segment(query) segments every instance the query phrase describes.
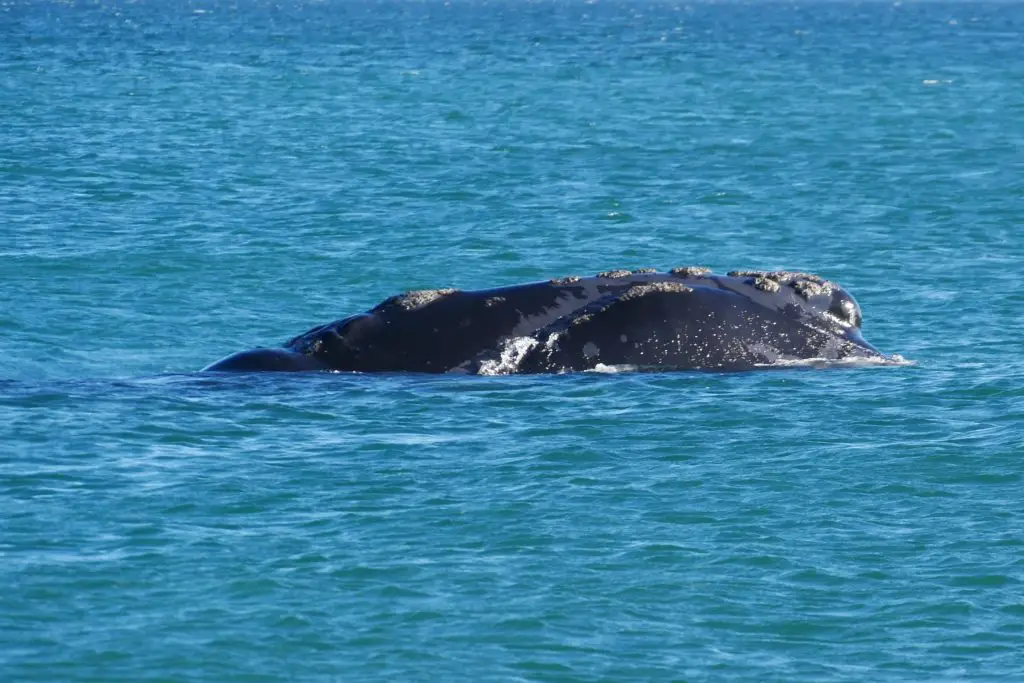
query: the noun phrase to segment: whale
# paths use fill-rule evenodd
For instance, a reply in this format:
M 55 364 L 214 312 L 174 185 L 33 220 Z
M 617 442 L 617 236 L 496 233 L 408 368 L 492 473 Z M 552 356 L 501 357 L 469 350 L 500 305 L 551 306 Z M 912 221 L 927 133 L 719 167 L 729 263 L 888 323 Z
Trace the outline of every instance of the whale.
M 586 277 L 573 276 L 481 290 L 437 289 L 408 291 L 389 298 L 369 310 L 312 328 L 275 348 L 256 348 L 235 353 L 204 367 L 205 372 L 306 372 L 520 374 L 577 372 L 605 368 L 628 368 L 642 371 L 673 370 L 739 371 L 782 366 L 798 361 L 891 360 L 863 338 L 861 307 L 843 287 L 812 273 L 788 271 L 732 271 L 723 275 L 692 265 L 661 272 L 654 269 L 613 270 Z

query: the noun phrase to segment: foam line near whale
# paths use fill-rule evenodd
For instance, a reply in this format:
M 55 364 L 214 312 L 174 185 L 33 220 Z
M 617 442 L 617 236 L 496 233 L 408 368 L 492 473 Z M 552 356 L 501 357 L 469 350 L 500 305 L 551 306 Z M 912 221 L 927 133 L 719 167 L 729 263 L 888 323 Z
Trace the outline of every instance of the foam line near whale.
M 814 274 L 780 271 L 738 271 L 719 276 L 704 268 L 688 267 L 659 272 L 650 269 L 609 271 L 590 277 L 573 277 L 481 290 L 444 289 L 411 291 L 389 298 L 371 310 L 313 328 L 277 348 L 260 348 L 233 354 L 204 368 L 216 372 L 321 371 L 500 374 L 569 372 L 624 365 L 641 370 L 746 370 L 806 360 L 889 359 L 862 338 L 860 309 L 854 298 L 839 286 Z

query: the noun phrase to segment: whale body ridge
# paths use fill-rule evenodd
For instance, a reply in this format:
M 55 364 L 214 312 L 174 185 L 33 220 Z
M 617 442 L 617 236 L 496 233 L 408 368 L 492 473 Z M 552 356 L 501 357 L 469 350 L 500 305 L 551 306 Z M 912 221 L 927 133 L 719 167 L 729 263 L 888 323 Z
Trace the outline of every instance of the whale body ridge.
M 217 372 L 322 371 L 502 374 L 573 372 L 605 366 L 626 366 L 644 370 L 746 370 L 804 360 L 889 359 L 862 338 L 862 311 L 852 296 L 838 285 L 811 273 L 784 271 L 733 271 L 721 276 L 706 268 L 691 266 L 661 272 L 651 269 L 606 271 L 590 277 L 568 277 L 497 288 L 467 291 L 452 289 L 416 290 L 390 297 L 368 311 L 313 328 L 278 347 L 237 352 L 203 369 Z

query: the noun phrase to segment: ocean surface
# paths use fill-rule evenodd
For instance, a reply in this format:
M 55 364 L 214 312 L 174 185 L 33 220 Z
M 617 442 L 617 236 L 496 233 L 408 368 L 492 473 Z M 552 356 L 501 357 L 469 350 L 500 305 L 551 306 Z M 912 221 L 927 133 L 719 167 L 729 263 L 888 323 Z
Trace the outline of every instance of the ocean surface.
M 1024 5 L 979 3 L 548 1 L 302 2 L 2 0 L 0 25 L 0 681 L 1024 681 Z M 492 377 L 324 375 L 204 376 L 197 369 L 241 348 L 272 344 L 411 288 L 481 288 L 611 269 L 686 266 L 809 270 L 839 282 L 860 300 L 867 340 L 914 363 L 900 367 L 803 368 L 731 374 L 674 372 Z

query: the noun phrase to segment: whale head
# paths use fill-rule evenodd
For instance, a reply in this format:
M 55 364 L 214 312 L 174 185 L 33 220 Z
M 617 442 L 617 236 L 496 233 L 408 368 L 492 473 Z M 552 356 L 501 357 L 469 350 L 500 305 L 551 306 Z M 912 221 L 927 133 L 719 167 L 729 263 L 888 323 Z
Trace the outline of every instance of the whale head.
M 331 369 L 313 357 L 282 348 L 258 348 L 233 354 L 206 367 L 202 371 L 225 372 L 279 372 L 322 371 Z

